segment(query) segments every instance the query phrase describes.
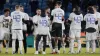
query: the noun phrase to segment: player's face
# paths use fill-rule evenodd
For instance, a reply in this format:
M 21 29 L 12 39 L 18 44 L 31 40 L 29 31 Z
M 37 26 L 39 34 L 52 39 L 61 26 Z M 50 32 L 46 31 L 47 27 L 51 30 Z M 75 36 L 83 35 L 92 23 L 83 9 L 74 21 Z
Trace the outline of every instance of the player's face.
M 58 8 L 59 7 L 57 3 L 55 7 L 56 8 Z
M 57 4 L 56 4 L 55 8 L 60 8 L 62 6 Z
M 22 8 L 21 6 L 20 11 L 22 11 L 23 13 L 24 9 L 23 6 Z
M 75 11 L 75 8 L 73 8 L 73 11 Z
M 57 6 L 54 7 L 57 8 Z
M 5 11 L 5 16 L 9 16 L 9 12 L 10 13 L 8 10 L 6 13 Z
M 50 8 L 49 8 L 45 11 L 48 13 L 50 13 Z
M 41 15 L 41 10 L 38 10 L 36 11 L 37 15 Z

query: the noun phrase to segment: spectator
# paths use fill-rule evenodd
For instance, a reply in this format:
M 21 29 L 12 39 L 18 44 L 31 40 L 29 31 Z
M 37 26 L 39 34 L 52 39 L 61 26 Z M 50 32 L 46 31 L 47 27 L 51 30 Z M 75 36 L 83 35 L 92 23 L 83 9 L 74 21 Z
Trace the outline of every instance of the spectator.
M 6 3 L 6 0 L 0 0 L 0 10 L 1 12 L 4 8 L 4 4 Z
M 35 15 L 37 13 L 35 12 L 38 7 L 39 3 L 38 0 L 31 0 L 29 3 L 31 7 L 31 12 L 35 14 L 32 15 Z
M 72 4 L 72 8 L 73 8 L 77 5 L 78 6 L 80 6 L 80 0 L 71 0 Z
M 55 3 L 59 0 L 48 0 L 47 2 L 47 6 L 50 7 L 51 10 L 54 9 Z
M 68 6 L 68 5 L 70 1 L 71 0 L 63 0 L 62 3 L 62 7 L 66 13 Z

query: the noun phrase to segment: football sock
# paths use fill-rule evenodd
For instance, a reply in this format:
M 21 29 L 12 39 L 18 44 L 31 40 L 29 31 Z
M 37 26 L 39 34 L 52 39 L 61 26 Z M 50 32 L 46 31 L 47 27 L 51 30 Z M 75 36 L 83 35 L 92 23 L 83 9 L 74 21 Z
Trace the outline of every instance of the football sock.
M 95 40 L 92 40 L 92 52 L 95 52 L 96 48 Z
M 78 41 L 78 53 L 81 49 L 81 41 L 80 40 L 76 40 Z
M 86 41 L 86 51 L 89 52 L 90 43 L 89 42 L 91 41 Z
M 70 48 L 70 52 L 73 53 L 74 51 L 74 39 L 71 39 Z
M 22 41 L 19 41 L 19 45 L 20 51 L 22 51 L 22 47 L 23 47 Z
M 6 45 L 6 52 L 8 52 L 9 42 L 7 42 Z
M 12 51 L 15 52 L 15 41 L 17 40 L 12 40 Z
M 58 50 L 60 50 L 61 44 L 61 40 L 58 40 Z
M 2 48 L 2 42 L 0 42 L 0 52 Z

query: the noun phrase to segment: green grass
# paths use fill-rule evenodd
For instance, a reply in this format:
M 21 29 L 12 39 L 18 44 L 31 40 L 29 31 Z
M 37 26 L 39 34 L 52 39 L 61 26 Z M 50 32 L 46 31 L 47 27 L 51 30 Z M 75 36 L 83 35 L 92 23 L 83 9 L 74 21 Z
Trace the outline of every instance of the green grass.
M 96 53 L 94 54 L 88 54 L 84 53 L 86 52 L 86 49 L 84 48 L 82 48 L 82 52 L 79 54 L 68 54 L 69 48 L 66 48 L 66 53 L 64 55 L 61 48 L 61 54 L 50 54 L 51 50 L 48 48 L 47 47 L 46 54 L 47 55 L 38 54 L 40 55 L 34 55 L 35 49 L 33 48 L 28 48 L 28 53 L 26 54 L 20 55 L 22 54 L 16 54 L 12 55 L 12 49 L 10 47 L 9 52 L 8 54 L 5 54 L 5 48 L 1 49 L 3 50 L 1 54 L 0 52 L 0 56 L 100 56 L 100 49 L 98 48 L 96 49 Z M 75 49 L 76 51 L 76 48 Z

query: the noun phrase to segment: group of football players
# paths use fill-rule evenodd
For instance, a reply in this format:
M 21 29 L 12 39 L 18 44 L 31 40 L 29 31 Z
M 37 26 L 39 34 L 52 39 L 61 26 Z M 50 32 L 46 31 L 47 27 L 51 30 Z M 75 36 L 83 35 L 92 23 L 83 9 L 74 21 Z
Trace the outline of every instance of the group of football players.
M 66 36 L 68 41 L 69 39 L 69 46 L 70 50 L 69 52 L 70 54 L 79 53 L 81 52 L 81 39 L 80 41 L 81 35 L 81 29 L 84 28 L 83 26 L 87 26 L 85 28 L 86 36 L 86 53 L 95 53 L 96 47 L 95 39 L 96 41 L 98 36 L 99 37 L 100 16 L 100 13 L 98 12 L 97 11 L 98 7 L 96 5 L 90 6 L 87 8 L 87 12 L 84 16 L 83 18 L 83 15 L 79 6 L 75 6 L 72 11 L 72 13 L 70 13 L 69 18 L 65 21 L 70 24 L 70 29 L 68 33 L 66 35 L 65 28 L 65 24 L 64 26 L 65 18 L 64 20 L 65 13 L 63 9 L 61 9 L 62 4 L 59 0 L 58 3 L 57 1 L 54 7 L 55 7 L 50 13 L 50 8 L 45 8 L 47 9 L 42 10 L 38 8 L 36 11 L 36 15 L 31 19 L 33 23 L 34 28 L 34 32 L 33 33 L 35 37 L 36 41 L 35 39 L 35 43 L 36 49 L 35 54 L 39 54 L 42 50 L 42 54 L 46 54 L 45 49 L 46 51 L 46 46 L 48 41 L 49 43 L 49 45 L 52 52 L 51 53 L 51 54 L 55 54 L 60 53 L 60 49 L 62 45 L 63 51 L 64 54 L 66 51 L 65 47 L 66 43 L 65 44 Z M 10 12 L 9 8 L 4 10 L 4 15 L 1 15 L 0 18 L 0 53 L 1 51 L 2 41 L 5 40 L 6 40 L 6 53 L 8 53 L 8 48 L 9 44 L 10 34 L 12 34 L 12 54 L 16 54 L 15 45 L 16 39 L 18 39 L 19 43 L 20 54 L 23 54 L 22 50 L 23 48 L 23 42 L 22 42 L 24 38 L 23 37 L 23 29 L 26 30 L 27 30 L 28 27 L 27 26 L 29 23 L 29 19 L 30 21 L 28 14 L 23 11 L 23 6 L 17 5 L 15 7 L 15 11 L 11 12 L 11 16 L 9 16 Z M 74 41 L 77 40 L 78 44 L 78 50 L 76 51 L 74 51 Z M 89 49 L 91 45 L 92 51 L 93 52 L 89 52 Z

